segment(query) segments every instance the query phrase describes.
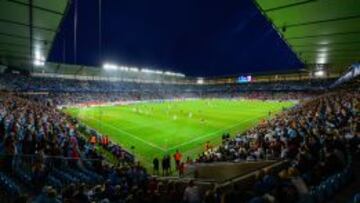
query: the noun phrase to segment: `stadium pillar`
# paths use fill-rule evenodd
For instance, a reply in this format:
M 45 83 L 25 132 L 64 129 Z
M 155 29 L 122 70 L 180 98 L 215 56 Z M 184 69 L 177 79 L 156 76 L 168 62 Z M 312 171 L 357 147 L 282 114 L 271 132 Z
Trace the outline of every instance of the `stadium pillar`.
M 78 63 L 77 62 L 77 31 L 78 15 L 78 1 L 76 0 L 74 0 L 74 48 L 73 46 L 74 50 L 74 64 Z
M 29 0 L 29 7 L 28 5 L 29 11 L 29 37 L 30 47 L 29 45 L 30 53 L 30 72 L 32 73 L 34 70 L 34 66 L 33 59 L 34 61 L 33 44 L 33 0 Z
M 99 61 L 101 64 L 102 56 L 102 0 L 99 0 L 98 5 L 98 10 L 99 8 L 98 15 L 99 15 L 98 18 L 99 23 L 98 26 L 98 31 L 99 37 L 98 41 L 99 51 Z

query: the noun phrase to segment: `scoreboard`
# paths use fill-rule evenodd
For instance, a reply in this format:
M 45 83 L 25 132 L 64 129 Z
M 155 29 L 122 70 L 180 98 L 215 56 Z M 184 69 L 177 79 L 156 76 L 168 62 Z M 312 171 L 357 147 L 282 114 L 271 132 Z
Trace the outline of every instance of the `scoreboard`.
M 248 75 L 244 76 L 239 76 L 237 79 L 237 83 L 248 83 L 252 81 L 253 79 L 251 75 Z

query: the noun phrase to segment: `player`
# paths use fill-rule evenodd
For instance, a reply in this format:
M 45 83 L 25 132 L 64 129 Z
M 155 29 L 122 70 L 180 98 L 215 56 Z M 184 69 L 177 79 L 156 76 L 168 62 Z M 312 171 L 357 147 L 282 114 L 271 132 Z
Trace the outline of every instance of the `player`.
M 153 163 L 153 174 L 155 175 L 159 175 L 159 159 L 158 158 L 154 158 Z
M 178 151 L 180 150 L 176 150 L 176 154 L 175 152 L 174 157 L 176 165 L 176 170 L 179 170 L 180 164 L 182 158 L 182 154 Z

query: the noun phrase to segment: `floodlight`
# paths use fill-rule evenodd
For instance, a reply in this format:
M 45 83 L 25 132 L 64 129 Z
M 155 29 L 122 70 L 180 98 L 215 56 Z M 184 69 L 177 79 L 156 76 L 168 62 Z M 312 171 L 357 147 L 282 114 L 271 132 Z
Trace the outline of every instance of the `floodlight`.
M 130 66 L 129 71 L 135 72 L 139 72 L 139 69 L 135 67 L 131 67 Z
M 316 63 L 319 64 L 323 64 L 327 63 L 328 55 L 326 52 L 321 52 L 317 54 Z
M 45 57 L 43 56 L 39 47 L 37 47 L 34 52 L 35 54 L 35 58 L 33 62 L 34 65 L 37 66 L 44 66 L 45 64 Z
M 117 65 L 109 63 L 105 63 L 103 66 L 104 69 L 107 70 L 116 70 L 118 68 Z
M 197 84 L 204 84 L 204 79 L 202 78 L 197 78 Z
M 142 70 L 141 68 L 141 72 L 146 73 L 152 73 L 153 71 L 149 69 L 143 68 Z
M 37 66 L 44 66 L 45 65 L 45 61 L 37 59 L 36 58 L 33 62 L 34 65 Z
M 325 71 L 321 70 L 319 70 L 314 73 L 316 77 L 321 77 L 325 75 Z

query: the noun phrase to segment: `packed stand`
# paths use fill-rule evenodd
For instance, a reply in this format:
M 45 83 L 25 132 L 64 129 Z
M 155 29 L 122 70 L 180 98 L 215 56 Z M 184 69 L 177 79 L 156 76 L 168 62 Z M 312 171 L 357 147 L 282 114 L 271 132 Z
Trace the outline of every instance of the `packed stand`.
M 230 138 L 229 134 L 223 136 L 223 144 L 217 149 L 211 149 L 198 159 L 205 162 L 218 161 L 256 159 L 279 159 L 293 158 L 297 153 L 300 148 L 300 143 L 309 140 L 314 142 L 320 139 L 325 139 L 327 134 L 341 138 L 346 135 L 350 134 L 354 137 L 358 120 L 359 102 L 359 94 L 356 92 L 348 92 L 342 93 L 338 92 L 333 94 L 324 96 L 294 107 L 277 115 L 273 119 L 267 120 L 263 120 L 260 124 L 244 133 L 239 134 L 234 138 Z
M 224 134 L 221 146 L 207 150 L 198 158 L 197 162 L 233 161 L 274 159 L 289 160 L 291 165 L 276 174 L 269 172 L 259 174 L 254 187 L 255 194 L 259 202 L 265 202 L 271 199 L 281 202 L 289 202 L 301 200 L 308 203 L 316 199 L 319 203 L 329 196 L 325 187 L 334 192 L 335 188 L 326 185 L 337 181 L 338 186 L 351 178 L 349 167 L 350 154 L 359 153 L 360 133 L 360 95 L 358 91 L 342 91 L 324 95 L 282 113 L 269 120 L 264 120 L 257 126 L 244 133 L 238 135 L 234 138 Z M 237 193 L 238 198 L 245 193 Z M 310 191 L 310 187 L 318 187 Z
M 98 153 L 92 140 L 85 139 L 78 130 L 78 125 L 65 115 L 58 111 L 54 107 L 41 104 L 6 93 L 1 95 L 0 100 L 0 151 L 1 157 L 0 186 L 6 194 L 13 194 L 5 198 L 14 198 L 24 194 L 28 195 L 27 199 L 32 199 L 36 202 L 45 202 L 40 199 L 56 199 L 60 201 L 81 202 L 88 202 L 111 198 L 112 190 L 118 188 L 119 195 L 117 200 L 124 200 L 135 194 L 138 190 L 142 189 L 146 184 L 148 176 L 144 168 L 137 164 L 121 164 L 112 166 Z M 83 201 L 84 190 L 93 192 L 92 195 L 86 195 L 87 201 Z M 69 187 L 75 187 L 66 192 L 62 191 Z M 113 148 L 115 146 L 110 144 L 105 147 Z M 61 191 L 65 194 L 59 195 Z
M 246 160 L 280 159 L 289 162 L 279 170 L 266 170 L 258 173 L 251 190 L 242 190 L 237 184 L 230 190 L 225 191 L 213 185 L 204 192 L 191 180 L 186 187 L 176 182 L 162 182 L 148 176 L 145 169 L 135 162 L 133 157 L 115 144 L 85 126 L 80 126 L 77 122 L 58 111 L 54 106 L 70 100 L 72 104 L 93 101 L 95 97 L 85 92 L 105 88 L 110 90 L 117 89 L 116 85 L 126 88 L 124 83 L 112 84 L 108 87 L 106 82 L 85 82 L 80 85 L 70 80 L 59 81 L 59 79 L 41 79 L 35 82 L 33 78 L 25 77 L 15 82 L 8 81 L 8 86 L 15 85 L 18 91 L 51 91 L 50 95 L 40 96 L 26 96 L 20 97 L 5 93 L 0 96 L 0 150 L 1 154 L 0 187 L 7 194 L 11 194 L 19 202 L 30 200 L 37 202 L 170 202 L 288 202 L 321 202 L 351 178 L 351 172 L 348 167 L 351 160 L 350 154 L 359 151 L 359 122 L 360 97 L 357 91 L 341 91 L 321 96 L 276 115 L 271 120 L 264 120 L 257 126 L 233 138 L 224 134 L 222 146 L 212 147 L 199 156 L 196 162 L 239 161 Z M 225 92 L 233 96 L 239 93 L 247 98 L 262 99 L 287 99 L 308 97 L 307 93 L 276 94 L 256 91 L 243 94 L 236 86 Z M 121 163 L 114 165 L 107 163 L 98 151 L 100 147 L 109 151 L 120 160 L 126 160 L 127 164 Z M 129 96 L 129 100 L 145 98 L 142 93 L 118 92 L 109 101 L 115 101 L 124 99 L 124 94 Z M 105 93 L 91 93 L 98 97 L 102 95 L 100 101 L 108 101 L 110 92 Z M 166 98 L 163 90 L 153 98 Z M 217 95 L 220 88 L 205 95 Z M 203 91 L 195 93 L 203 96 Z M 77 94 L 68 94 L 73 91 Z
M 171 92 L 175 93 L 180 92 L 200 93 L 223 92 L 261 91 L 320 91 L 325 90 L 335 81 L 332 79 L 316 79 L 305 81 L 300 80 L 286 81 L 260 82 L 256 82 L 232 84 L 216 84 L 212 85 L 204 84 L 177 84 L 155 83 L 141 83 L 137 82 L 113 81 L 82 80 L 58 78 L 42 77 L 34 77 L 21 74 L 0 74 L 0 87 L 13 91 L 24 92 L 102 92 L 138 92 L 145 93 L 157 91 L 160 95 L 163 92 Z

